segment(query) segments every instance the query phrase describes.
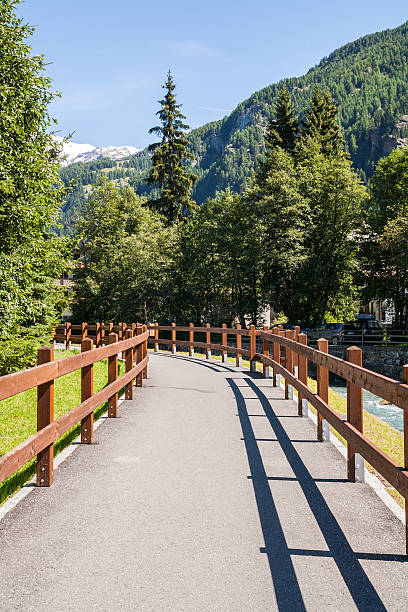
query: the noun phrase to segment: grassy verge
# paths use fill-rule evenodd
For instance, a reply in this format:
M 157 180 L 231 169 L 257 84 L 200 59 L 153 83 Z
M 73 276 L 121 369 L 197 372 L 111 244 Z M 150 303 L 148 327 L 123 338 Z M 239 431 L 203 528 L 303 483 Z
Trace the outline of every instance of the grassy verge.
M 404 447 L 403 434 L 377 417 L 363 410 L 363 427 L 364 435 L 380 449 L 400 465 L 404 465 Z M 339 415 L 347 415 L 347 403 L 346 399 L 336 392 L 329 388 L 329 404 Z M 377 476 L 385 486 L 388 493 L 398 502 L 400 506 L 404 507 L 405 500 L 371 465 L 366 462 L 366 466 L 369 471 Z M 311 390 L 315 393 L 317 392 L 317 382 L 309 377 L 308 383 Z M 331 427 L 333 434 L 346 446 L 346 441 L 340 434 Z M 248 360 L 242 359 L 242 366 L 249 368 L 250 364 Z M 221 361 L 221 355 L 216 355 L 212 354 L 212 359 Z M 235 364 L 235 357 L 228 357 L 227 361 Z M 258 362 L 256 365 L 258 371 L 262 371 L 262 364 Z M 177 354 L 188 355 L 188 352 L 177 351 Z M 316 414 L 316 410 L 309 405 L 312 411 Z
M 34 388 L 0 402 L 0 457 L 28 438 L 36 432 L 36 412 L 37 390 Z M 80 371 L 75 371 L 60 378 L 55 381 L 55 415 L 56 419 L 81 403 L 81 376 Z M 6 480 L 0 484 L 0 504 L 2 503 L 32 477 L 35 472 L 35 459 L 33 459 Z M 98 392 L 107 385 L 107 359 L 94 364 L 94 393 Z M 74 440 L 80 434 L 80 424 L 78 424 L 58 439 L 54 446 L 55 456 Z M 55 358 L 60 359 L 80 352 L 76 349 L 68 351 L 55 351 Z M 107 410 L 106 402 L 96 410 L 93 418 L 98 419 Z M 119 376 L 124 374 L 124 363 L 119 361 Z
M 404 465 L 404 443 L 403 434 L 377 417 L 363 410 L 363 427 L 364 435 L 374 444 L 400 465 Z M 329 389 L 329 405 L 339 414 L 343 416 L 347 414 L 347 400 L 339 394 L 331 389 Z M 404 499 L 371 465 L 366 462 L 366 466 L 368 470 L 379 478 L 386 488 L 388 493 L 403 507 L 405 503 Z M 315 393 L 317 392 L 317 382 L 309 378 L 308 384 L 311 390 Z M 343 444 L 347 444 L 343 437 L 331 427 L 333 433 Z M 315 414 L 317 412 L 314 408 L 310 407 Z

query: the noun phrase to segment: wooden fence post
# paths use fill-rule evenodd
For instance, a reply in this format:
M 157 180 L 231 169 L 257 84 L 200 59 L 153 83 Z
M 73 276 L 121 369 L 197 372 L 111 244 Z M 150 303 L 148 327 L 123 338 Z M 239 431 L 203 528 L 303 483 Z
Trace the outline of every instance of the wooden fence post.
M 294 351 L 292 355 L 293 365 L 293 372 L 297 377 L 298 375 L 298 365 L 299 367 L 298 358 L 298 354 Z M 294 336 L 293 338 L 295 342 L 299 342 L 300 326 L 295 326 L 294 331 Z
M 139 344 L 136 348 L 136 364 L 138 364 L 142 361 L 143 357 L 143 348 L 141 344 Z M 143 372 L 141 372 L 137 375 L 136 380 L 136 386 L 138 387 L 142 387 L 143 385 Z M 137 323 L 136 330 L 136 335 L 140 335 L 142 333 L 143 329 L 141 325 Z
M 210 331 L 208 331 L 210 327 L 210 323 L 206 323 L 206 329 L 207 327 L 206 336 L 206 359 L 210 359 L 211 357 L 211 350 L 208 345 L 211 343 L 211 335 Z
M 39 431 L 54 421 L 54 380 L 50 381 L 37 386 L 37 431 Z M 53 481 L 53 468 L 54 446 L 55 445 L 51 444 L 37 454 L 36 479 L 37 486 L 42 487 L 47 487 L 52 485 Z M 38 365 L 44 364 L 54 360 L 54 348 L 44 347 L 38 350 Z
M 159 348 L 159 333 L 158 324 L 156 321 L 155 325 L 154 334 L 154 351 L 155 353 L 158 352 Z
M 286 359 L 285 368 L 293 375 L 293 352 L 290 348 L 285 348 L 285 355 Z M 289 383 L 287 379 L 285 379 L 285 399 L 293 399 L 293 386 Z M 285 330 L 284 335 L 287 339 L 293 340 L 293 335 L 294 335 L 292 330 Z
M 108 358 L 108 384 L 109 384 L 117 380 L 118 376 L 118 354 L 117 353 Z M 118 394 L 116 393 L 108 399 L 108 418 L 116 418 L 118 415 Z M 112 332 L 109 336 L 109 344 L 113 344 L 118 342 L 118 335 Z
M 236 335 L 236 345 L 237 349 L 241 349 L 242 345 L 242 339 L 241 334 L 237 332 Z M 237 352 L 236 355 L 236 367 L 241 367 L 242 363 L 242 357 L 241 353 Z M 241 330 L 241 324 L 237 324 L 236 328 L 238 329 L 236 330 Z
M 194 324 L 190 322 L 189 325 L 190 328 L 189 333 L 189 355 L 190 357 L 194 356 L 194 347 L 192 344 L 194 341 L 194 332 L 191 328 L 195 327 L 194 326 Z
M 126 373 L 130 371 L 133 367 L 134 357 L 134 347 L 130 347 L 130 348 L 126 350 L 125 359 L 125 369 Z M 133 400 L 133 379 L 126 385 L 125 396 L 125 400 Z M 132 338 L 134 334 L 133 329 L 126 329 L 126 339 Z
M 95 345 L 98 349 L 102 344 L 101 343 L 101 323 L 97 322 L 96 324 L 95 337 Z
M 67 322 L 66 325 L 66 350 L 69 350 L 71 345 L 71 341 L 72 325 L 70 322 Z
M 175 345 L 176 339 L 176 324 L 174 321 L 171 325 L 172 329 L 171 332 L 171 336 L 172 346 L 171 344 L 172 350 L 172 354 L 176 354 L 176 343 Z
M 118 327 L 117 331 L 118 341 L 121 341 L 123 339 L 122 328 L 122 322 L 119 322 L 117 327 Z
M 269 343 L 266 339 L 262 339 L 262 343 L 263 353 L 264 356 L 269 357 Z M 269 378 L 269 366 L 265 364 L 263 364 L 263 374 L 264 378 Z M 269 326 L 263 326 L 263 331 L 267 332 L 268 330 L 269 332 Z
M 279 342 L 274 342 L 273 345 L 273 360 L 278 364 L 280 364 L 280 346 Z M 275 367 L 273 370 L 273 386 L 275 387 L 280 385 L 280 376 L 281 375 L 277 374 Z M 273 332 L 276 336 L 280 336 L 280 332 L 279 328 L 275 328 L 274 327 Z
M 300 354 L 298 356 L 298 377 L 301 382 L 307 385 L 308 381 L 308 361 L 306 357 Z M 298 416 L 308 416 L 308 402 L 304 397 L 303 399 L 300 392 L 298 392 Z M 307 345 L 307 334 L 299 334 L 298 340 L 301 345 Z
M 222 333 L 222 338 L 221 343 L 223 346 L 227 345 L 227 335 L 226 333 Z M 221 353 L 222 358 L 222 362 L 223 364 L 226 360 L 227 352 L 224 350 L 223 349 Z M 223 330 L 224 329 L 228 327 L 227 326 L 224 322 L 222 325 Z
M 360 386 L 347 381 L 347 419 L 358 431 L 363 432 L 363 398 L 362 389 Z M 360 455 L 356 453 L 354 449 L 347 443 L 347 476 L 349 481 L 354 482 L 357 480 L 364 481 L 364 461 Z M 346 351 L 346 360 L 354 365 L 362 366 L 362 351 L 359 347 L 351 346 Z
M 87 336 L 87 329 L 88 325 L 86 322 L 82 322 L 81 327 L 81 343 Z
M 328 403 L 329 375 L 328 369 L 318 365 L 317 368 L 317 395 L 326 403 Z M 318 441 L 326 441 L 329 439 L 330 431 L 327 421 L 324 421 L 321 415 L 317 412 L 317 437 Z M 327 339 L 319 339 L 317 342 L 317 350 L 323 353 L 328 353 L 328 343 Z
M 81 368 L 81 403 L 93 396 L 93 364 L 89 365 Z M 94 440 L 93 426 L 94 418 L 94 413 L 92 412 L 81 421 L 81 444 L 92 444 Z M 85 352 L 93 349 L 93 340 L 89 338 L 86 338 L 81 341 L 81 352 Z
M 250 371 L 252 372 L 256 372 L 256 362 L 254 361 L 254 357 L 256 353 L 256 329 L 254 325 L 251 325 L 250 328 Z
M 405 409 L 403 412 L 404 434 L 404 469 L 408 471 L 408 413 Z M 406 553 L 408 556 L 408 498 L 405 498 L 405 519 L 406 541 Z M 404 365 L 402 369 L 402 379 L 404 384 L 408 385 L 408 365 Z
M 148 340 L 146 337 L 146 339 L 143 343 L 143 358 L 147 357 L 148 351 Z M 148 366 L 146 365 L 143 370 L 143 378 L 147 378 L 148 376 Z M 143 332 L 147 332 L 148 331 L 148 327 L 146 323 L 143 327 Z

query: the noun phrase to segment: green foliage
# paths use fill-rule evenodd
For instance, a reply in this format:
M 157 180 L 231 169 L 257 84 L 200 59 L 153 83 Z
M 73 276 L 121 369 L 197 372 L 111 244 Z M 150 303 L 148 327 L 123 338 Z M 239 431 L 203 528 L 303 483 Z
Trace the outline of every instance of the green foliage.
M 276 119 L 270 120 L 267 132 L 265 136 L 265 144 L 267 148 L 273 148 L 277 146 L 281 147 L 283 150 L 292 152 L 295 148 L 297 138 L 299 130 L 299 124 L 295 114 L 289 91 L 284 83 L 279 93 L 275 108 L 275 113 Z
M 367 299 L 377 298 L 391 301 L 395 311 L 395 319 L 394 324 L 397 329 L 408 328 L 408 203 L 408 149 L 394 151 L 387 157 L 381 160 L 378 164 L 370 184 L 370 199 L 367 215 L 367 226 L 363 228 L 361 250 L 363 278 L 366 284 L 365 294 Z
M 32 364 L 37 346 L 49 340 L 51 329 L 59 317 L 66 299 L 63 291 L 56 286 L 56 279 L 69 268 L 68 260 L 69 244 L 51 233 L 50 229 L 58 219 L 63 191 L 58 176 L 58 160 L 54 142 L 48 131 L 53 122 L 47 111 L 47 106 L 54 96 L 50 89 L 50 80 L 43 75 L 45 63 L 43 56 L 32 56 L 26 40 L 34 30 L 14 15 L 18 1 L 5 0 L 0 7 L 0 34 L 1 40 L 0 65 L 0 304 L 0 373 Z
M 187 151 L 188 142 L 184 133 L 190 128 L 182 121 L 186 118 L 179 110 L 181 105 L 176 103 L 174 92 L 175 86 L 173 79 L 169 70 L 167 81 L 162 88 L 168 92 L 160 102 L 162 108 L 157 113 L 162 125 L 151 128 L 149 132 L 161 136 L 161 142 L 150 145 L 148 150 L 153 152 L 152 164 L 147 181 L 150 186 L 157 186 L 161 189 L 158 197 L 149 201 L 150 206 L 155 208 L 171 222 L 179 218 L 181 212 L 187 212 L 191 210 L 193 203 L 190 197 L 192 187 L 197 179 L 196 175 L 188 172 L 185 167 L 185 161 L 193 159 L 193 155 Z
M 164 220 L 158 213 L 145 206 L 146 200 L 136 195 L 131 187 L 119 189 L 104 179 L 97 187 L 90 198 L 85 202 L 78 224 L 78 238 L 82 237 L 80 248 L 81 267 L 75 270 L 74 275 L 76 286 L 77 300 L 74 306 L 74 319 L 78 321 L 122 320 L 141 321 L 151 320 L 165 316 L 169 317 L 169 279 L 174 257 L 177 252 L 177 233 L 175 227 L 166 227 Z
M 324 95 L 316 84 L 310 103 L 310 109 L 305 111 L 306 118 L 303 122 L 302 127 L 302 137 L 308 137 L 319 142 L 321 147 L 321 151 L 324 155 L 339 154 L 342 149 L 343 142 L 337 116 L 337 109 L 327 88 Z
M 304 235 L 305 259 L 296 281 L 297 300 L 293 304 L 293 309 L 290 318 L 312 326 L 320 323 L 334 311 L 338 320 L 350 319 L 355 313 L 357 293 L 354 284 L 353 272 L 356 267 L 356 254 L 353 236 L 361 224 L 361 210 L 366 198 L 366 191 L 355 172 L 351 169 L 351 163 L 341 152 L 337 155 L 324 155 L 319 139 L 315 140 L 305 140 L 300 143 L 297 153 L 296 173 L 300 192 L 309 204 L 310 212 L 308 227 Z
M 295 163 L 290 153 L 283 150 L 280 146 L 268 149 L 267 155 L 259 170 L 255 175 L 244 195 L 249 207 L 253 207 L 257 222 L 254 229 L 262 244 L 262 253 L 258 274 L 262 279 L 262 288 L 268 302 L 273 305 L 275 311 L 282 311 L 292 316 L 297 297 L 293 295 L 298 275 L 305 257 L 305 238 L 309 216 L 309 204 L 299 188 Z
M 227 190 L 207 200 L 196 212 L 190 222 L 180 227 L 183 231 L 181 254 L 177 263 L 178 277 L 175 283 L 178 291 L 175 297 L 177 313 L 181 320 L 186 320 L 217 323 L 230 322 L 237 318 L 244 327 L 246 317 L 256 323 L 259 319 L 260 311 L 265 304 L 261 292 L 259 270 L 260 255 L 262 250 L 260 236 L 256 230 L 256 217 L 241 197 Z

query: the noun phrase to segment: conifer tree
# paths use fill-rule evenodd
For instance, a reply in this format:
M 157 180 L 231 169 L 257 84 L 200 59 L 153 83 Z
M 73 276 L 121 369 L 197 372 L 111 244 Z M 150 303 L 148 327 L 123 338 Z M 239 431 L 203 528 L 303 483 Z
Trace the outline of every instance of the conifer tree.
M 265 139 L 268 147 L 273 148 L 279 146 L 286 151 L 291 152 L 295 149 L 296 140 L 299 130 L 299 124 L 296 116 L 294 110 L 290 95 L 285 83 L 281 89 L 275 107 L 275 112 L 276 118 L 270 121 Z
M 310 109 L 306 111 L 306 119 L 302 124 L 302 133 L 303 137 L 310 137 L 314 140 L 318 140 L 320 144 L 323 155 L 337 155 L 342 151 L 343 139 L 340 127 L 338 123 L 337 108 L 327 88 L 324 94 L 316 84 L 310 103 Z
M 177 104 L 174 92 L 175 86 L 172 76 L 169 70 L 166 83 L 162 87 L 167 91 L 163 99 L 159 101 L 161 108 L 157 113 L 162 125 L 151 128 L 149 132 L 161 136 L 161 141 L 150 145 L 149 150 L 153 152 L 152 165 L 147 181 L 150 186 L 156 186 L 160 188 L 160 196 L 148 203 L 166 217 L 170 223 L 177 219 L 181 213 L 191 210 L 193 203 L 190 197 L 192 187 L 198 178 L 186 170 L 186 160 L 193 159 L 193 155 L 187 150 L 188 142 L 184 134 L 190 127 L 184 123 L 185 117 L 180 111 L 181 104 Z

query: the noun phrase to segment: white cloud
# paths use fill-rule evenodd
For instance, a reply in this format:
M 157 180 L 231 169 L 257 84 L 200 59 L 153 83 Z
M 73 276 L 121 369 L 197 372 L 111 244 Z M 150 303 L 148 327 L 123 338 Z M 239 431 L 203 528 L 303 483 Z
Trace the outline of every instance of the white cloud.
M 214 51 L 199 41 L 190 40 L 192 41 L 176 42 L 170 42 L 169 47 L 173 50 L 179 53 L 185 57 L 206 57 L 214 55 Z
M 216 107 L 209 107 L 201 106 L 200 105 L 199 110 L 203 110 L 211 112 L 218 112 L 231 113 L 232 111 L 232 109 L 227 109 Z

